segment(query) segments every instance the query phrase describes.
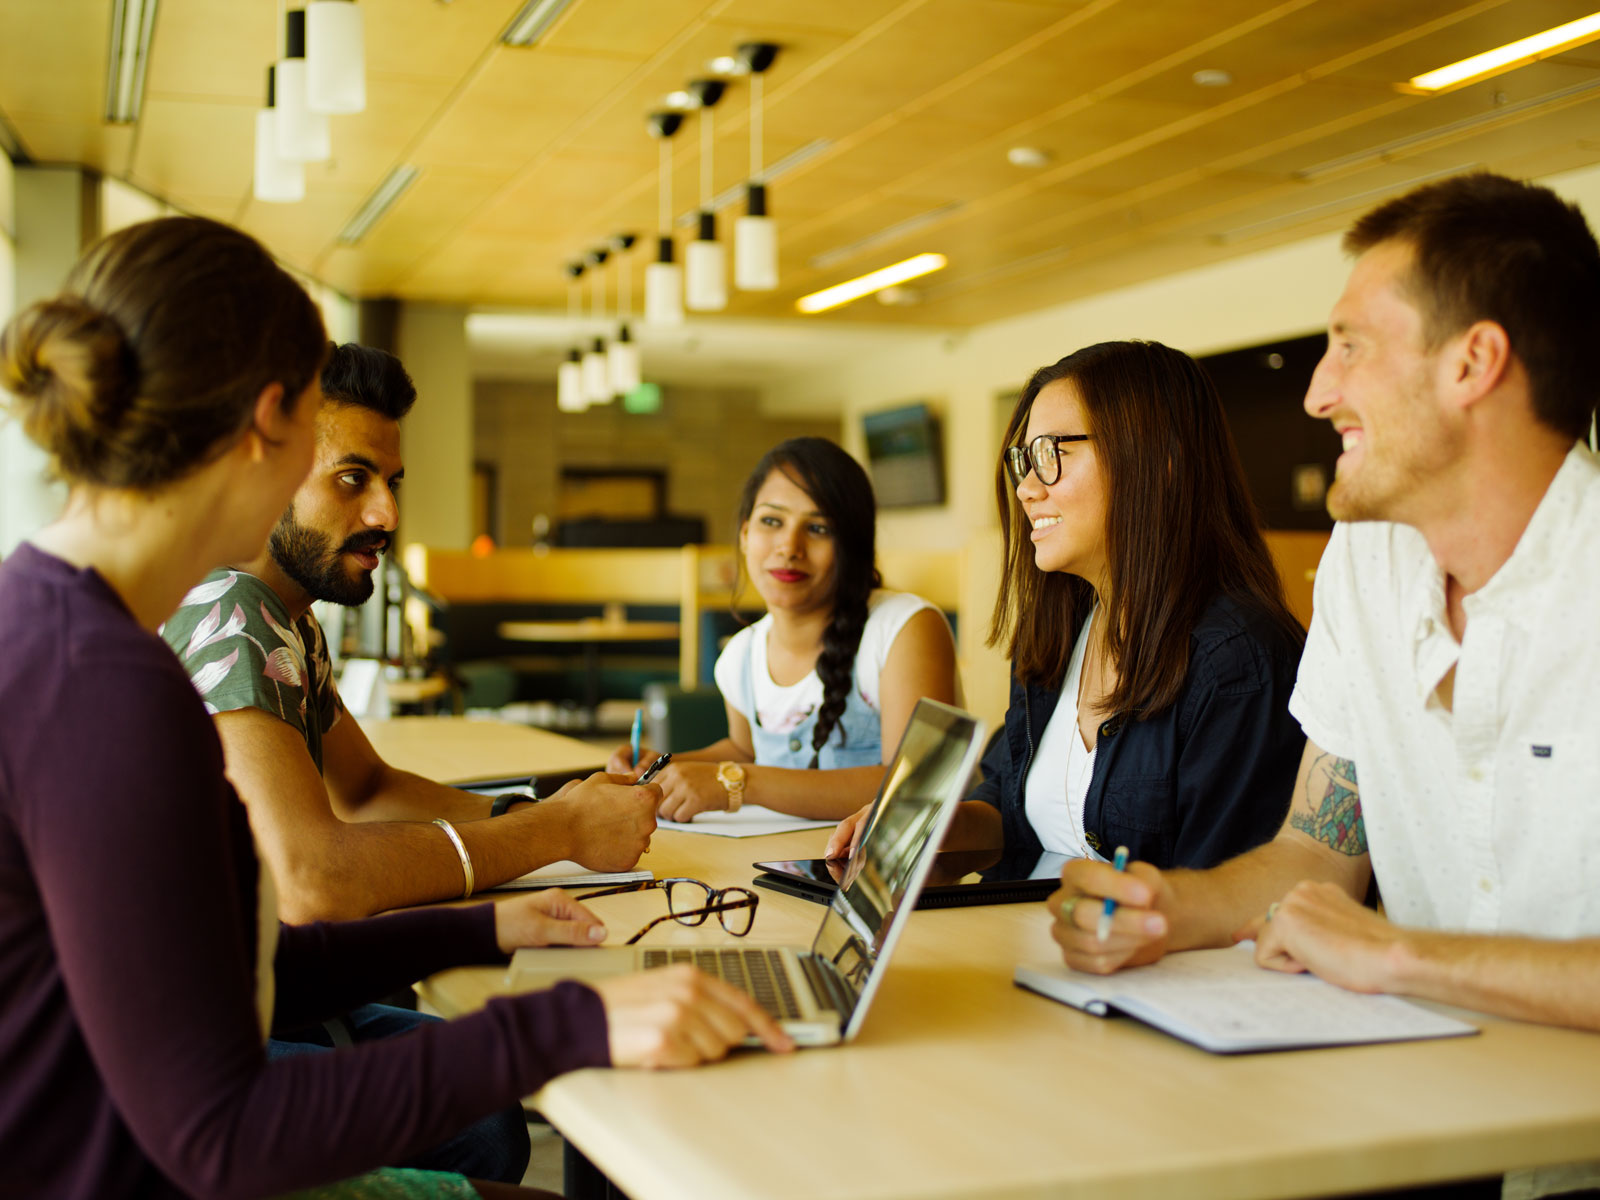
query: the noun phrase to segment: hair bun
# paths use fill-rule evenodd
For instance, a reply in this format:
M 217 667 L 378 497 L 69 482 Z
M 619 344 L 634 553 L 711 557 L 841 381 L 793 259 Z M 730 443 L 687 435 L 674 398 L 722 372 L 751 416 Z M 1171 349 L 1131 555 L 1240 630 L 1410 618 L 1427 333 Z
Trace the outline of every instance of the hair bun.
M 0 342 L 0 384 L 19 399 L 14 408 L 29 436 L 59 460 L 61 466 L 70 470 L 83 461 L 83 456 L 115 430 L 136 393 L 137 366 L 125 333 L 114 319 L 75 296 L 63 295 L 31 305 L 10 321 Z

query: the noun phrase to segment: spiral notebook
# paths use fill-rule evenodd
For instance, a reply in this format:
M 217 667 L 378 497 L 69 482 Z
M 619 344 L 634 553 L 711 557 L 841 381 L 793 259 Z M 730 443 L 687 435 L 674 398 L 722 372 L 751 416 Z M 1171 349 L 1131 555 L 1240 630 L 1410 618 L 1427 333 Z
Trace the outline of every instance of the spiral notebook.
M 1465 1036 L 1480 1032 L 1475 1026 L 1395 997 L 1353 993 L 1307 974 L 1287 974 L 1255 966 L 1252 942 L 1235 947 L 1174 953 L 1150 965 L 1101 976 L 1077 972 L 1061 964 L 1016 967 L 1014 981 L 1018 986 L 1097 1016 L 1125 1014 L 1213 1053 L 1228 1054 Z

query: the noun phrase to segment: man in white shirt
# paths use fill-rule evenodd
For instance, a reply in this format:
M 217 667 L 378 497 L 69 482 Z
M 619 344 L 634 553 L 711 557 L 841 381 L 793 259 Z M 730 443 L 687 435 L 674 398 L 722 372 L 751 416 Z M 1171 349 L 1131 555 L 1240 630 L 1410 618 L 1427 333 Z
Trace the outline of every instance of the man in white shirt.
M 1098 862 L 1070 863 L 1050 907 L 1067 964 L 1103 974 L 1177 950 L 1255 936 L 1261 966 L 1313 973 L 1351 990 L 1413 995 L 1523 1019 L 1600 1030 L 1600 811 L 1600 462 L 1582 443 L 1595 413 L 1595 347 L 1600 345 L 1600 250 L 1580 212 L 1545 189 L 1482 173 L 1422 187 L 1365 215 L 1346 236 L 1346 249 L 1359 256 L 1329 323 L 1329 345 L 1304 403 L 1309 414 L 1331 421 L 1345 443 L 1327 504 L 1338 525 L 1316 579 L 1315 614 L 1291 707 L 1309 737 L 1287 822 L 1274 841 L 1208 872 L 1162 871 L 1136 863 L 1123 875 Z M 1095 938 L 1100 896 L 1120 902 L 1109 939 Z M 1375 874 L 1387 917 L 1360 904 Z

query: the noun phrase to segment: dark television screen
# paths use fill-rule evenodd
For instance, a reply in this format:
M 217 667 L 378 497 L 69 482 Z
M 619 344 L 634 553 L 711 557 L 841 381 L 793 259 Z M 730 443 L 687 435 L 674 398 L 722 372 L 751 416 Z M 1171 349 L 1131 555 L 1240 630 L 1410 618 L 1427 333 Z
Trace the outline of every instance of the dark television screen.
M 862 415 L 869 460 L 877 502 L 880 507 L 905 507 L 943 504 L 945 498 L 942 443 L 937 419 L 923 403 Z

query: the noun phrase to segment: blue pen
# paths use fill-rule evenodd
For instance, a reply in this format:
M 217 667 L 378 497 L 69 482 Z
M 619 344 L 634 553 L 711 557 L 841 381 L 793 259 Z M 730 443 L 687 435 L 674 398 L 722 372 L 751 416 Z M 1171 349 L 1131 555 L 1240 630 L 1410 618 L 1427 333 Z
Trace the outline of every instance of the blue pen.
M 1103 902 L 1103 908 L 1097 924 L 1097 941 L 1104 943 L 1110 935 L 1113 916 L 1116 909 L 1116 901 L 1110 897 L 1106 897 Z M 1128 862 L 1129 852 L 1127 846 L 1120 846 L 1115 850 L 1112 862 L 1113 869 L 1120 872 L 1125 871 Z
M 631 735 L 632 766 L 637 767 L 641 750 L 642 728 L 642 708 L 637 708 L 633 719 Z

